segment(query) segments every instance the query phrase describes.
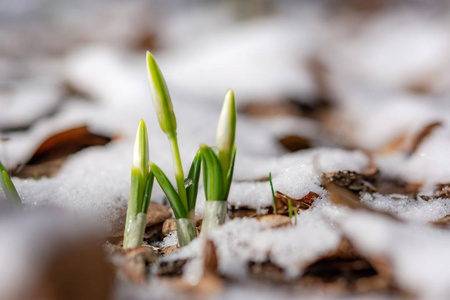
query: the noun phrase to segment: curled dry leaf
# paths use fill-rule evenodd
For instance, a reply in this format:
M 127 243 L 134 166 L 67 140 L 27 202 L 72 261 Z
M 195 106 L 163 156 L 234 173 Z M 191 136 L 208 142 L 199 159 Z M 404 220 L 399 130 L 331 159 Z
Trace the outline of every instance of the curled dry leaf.
M 50 177 L 55 175 L 63 164 L 68 156 L 90 146 L 103 146 L 110 142 L 113 138 L 92 133 L 88 130 L 87 126 L 80 126 L 56 134 L 48 138 L 39 146 L 25 166 L 14 172 L 12 172 L 12 175 L 22 178 L 27 178 L 39 176 L 46 176 Z
M 410 156 L 415 153 L 420 146 L 427 137 L 438 127 L 442 126 L 442 122 L 434 122 L 427 125 L 421 130 L 415 136 L 409 132 L 404 132 L 399 135 L 384 146 L 377 152 L 384 155 L 391 154 L 397 152 L 406 152 L 406 154 Z
M 410 149 L 408 152 L 408 155 L 411 155 L 415 153 L 425 139 L 437 128 L 442 126 L 442 122 L 434 122 L 424 127 L 417 135 L 414 139 Z
M 309 192 L 308 194 L 303 197 L 299 199 L 296 199 L 286 195 L 276 190 L 275 195 L 275 200 L 278 212 L 280 214 L 286 215 L 289 214 L 288 202 L 291 201 L 292 209 L 297 211 L 300 209 L 305 210 L 309 209 L 314 202 L 319 196 L 319 195 L 313 192 Z

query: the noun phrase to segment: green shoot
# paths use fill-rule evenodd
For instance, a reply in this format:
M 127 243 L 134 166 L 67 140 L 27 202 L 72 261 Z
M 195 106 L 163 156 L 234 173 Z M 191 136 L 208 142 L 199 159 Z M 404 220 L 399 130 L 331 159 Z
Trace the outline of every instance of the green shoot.
M 289 218 L 292 219 L 292 214 L 293 216 L 292 211 L 292 206 L 291 199 L 288 199 L 288 208 Z
M 159 121 L 160 126 L 163 131 L 168 137 L 170 143 L 174 165 L 174 171 L 177 184 L 179 198 L 187 211 L 188 207 L 188 203 L 185 185 L 184 174 L 182 167 L 177 138 L 177 124 L 170 95 L 167 88 L 164 78 L 154 58 L 151 53 L 147 51 L 148 76 L 150 89 L 152 94 L 153 104 L 155 110 Z
M 275 195 L 273 186 L 271 172 L 269 174 L 269 180 L 271 188 L 271 190 L 273 201 L 273 208 L 275 216 L 277 214 L 278 214 L 277 208 Z
M 174 169 L 174 173 L 177 186 L 177 191 L 172 185 L 167 177 L 156 164 L 151 163 L 151 169 L 159 184 L 165 193 L 172 207 L 177 223 L 177 229 L 180 246 L 184 246 L 196 237 L 196 231 L 194 219 L 194 212 L 198 188 L 201 165 L 201 154 L 197 153 L 192 163 L 187 179 L 185 179 L 180 156 L 177 135 L 177 124 L 169 92 L 163 76 L 154 58 L 151 53 L 147 51 L 147 63 L 149 84 L 153 100 L 153 104 L 161 129 L 167 135 L 170 145 L 172 154 Z
M 151 171 L 154 175 L 162 189 L 166 195 L 171 205 L 176 219 L 185 218 L 191 218 L 193 217 L 198 189 L 199 178 L 200 176 L 201 161 L 200 150 L 194 158 L 186 181 L 190 183 L 189 187 L 187 187 L 188 207 L 185 207 L 182 202 L 179 195 L 167 177 L 159 167 L 155 163 L 150 163 Z
M 124 236 L 124 248 L 127 249 L 138 247 L 142 244 L 146 223 L 146 217 L 150 201 L 154 178 L 153 173 L 149 172 L 149 156 L 147 131 L 144 120 L 141 120 L 136 136 L 133 154 L 133 162 L 131 178 L 131 188 L 126 220 Z
M 189 184 L 186 189 L 187 193 L 189 212 L 191 214 L 195 213 L 194 212 L 196 201 L 198 190 L 199 181 L 201 169 L 201 155 L 200 151 L 198 151 L 195 156 L 192 163 L 189 171 L 187 180 Z
M 203 161 L 204 185 L 206 200 L 225 201 L 224 196 L 224 183 L 222 169 L 220 161 L 211 148 L 205 145 L 200 145 L 200 151 L 202 155 Z
M 202 156 L 205 196 L 207 201 L 205 205 L 204 216 L 202 227 L 202 232 L 207 232 L 215 228 L 224 222 L 227 211 L 227 200 L 232 180 L 237 149 L 235 143 L 236 119 L 236 111 L 233 91 L 228 89 L 225 96 L 217 127 L 216 140 L 216 152 L 206 145 L 200 145 L 200 151 Z
M 16 208 L 22 208 L 22 203 L 19 195 L 18 194 L 16 189 L 9 175 L 4 167 L 0 161 L 0 186 L 1 186 L 4 193 L 9 202 Z
M 217 127 L 216 138 L 216 146 L 218 153 L 218 158 L 222 167 L 223 177 L 226 177 L 231 164 L 234 146 L 236 126 L 236 110 L 235 105 L 234 92 L 230 89 L 228 89 L 225 96 L 218 123 Z

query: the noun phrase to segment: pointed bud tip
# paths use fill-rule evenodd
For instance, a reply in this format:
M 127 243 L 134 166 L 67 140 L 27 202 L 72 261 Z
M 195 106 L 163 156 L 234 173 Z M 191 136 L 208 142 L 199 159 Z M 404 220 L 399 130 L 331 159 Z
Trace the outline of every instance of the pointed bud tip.
M 136 135 L 133 152 L 133 166 L 137 168 L 143 172 L 145 168 L 146 160 L 147 160 L 149 156 L 147 131 L 145 123 L 143 119 L 141 119 L 138 128 Z

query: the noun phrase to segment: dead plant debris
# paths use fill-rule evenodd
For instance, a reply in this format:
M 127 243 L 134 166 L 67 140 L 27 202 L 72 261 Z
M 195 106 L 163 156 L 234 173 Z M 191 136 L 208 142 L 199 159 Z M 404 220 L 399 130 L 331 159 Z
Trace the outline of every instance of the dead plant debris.
M 55 134 L 44 141 L 37 149 L 26 165 L 12 172 L 13 175 L 21 178 L 34 178 L 43 176 L 52 177 L 57 173 L 69 155 L 73 154 L 85 148 L 93 146 L 102 146 L 108 144 L 113 138 L 90 132 L 86 126 L 80 126 Z
M 313 262 L 306 267 L 301 279 L 302 283 L 306 285 L 324 285 L 328 286 L 331 285 L 336 289 L 343 291 L 366 292 L 392 292 L 396 289 L 390 273 L 385 271 L 386 266 L 379 263 L 375 264 L 358 253 L 356 249 L 351 244 L 348 239 L 343 238 L 337 248 Z
M 314 202 L 319 196 L 319 195 L 313 192 L 309 192 L 308 194 L 301 198 L 297 199 L 293 198 L 278 191 L 275 191 L 275 201 L 277 208 L 278 213 L 284 215 L 288 215 L 289 213 L 288 203 L 290 199 L 292 205 L 292 209 L 296 211 L 300 210 L 305 210 L 309 209 Z M 269 209 L 269 213 L 273 213 L 273 208 Z
M 279 140 L 280 144 L 287 150 L 291 152 L 295 152 L 297 151 L 311 148 L 311 141 L 307 138 L 295 135 L 289 135 L 284 137 Z

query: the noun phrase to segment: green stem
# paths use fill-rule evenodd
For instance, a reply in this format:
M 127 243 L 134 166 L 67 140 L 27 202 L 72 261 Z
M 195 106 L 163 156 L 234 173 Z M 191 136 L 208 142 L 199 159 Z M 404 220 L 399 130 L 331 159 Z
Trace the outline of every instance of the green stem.
M 196 230 L 195 222 L 193 219 L 187 218 L 178 218 L 180 219 L 176 219 L 177 231 L 179 246 L 182 247 L 190 243 L 190 242 L 197 237 Z
M 169 139 L 171 147 L 172 155 L 174 163 L 174 171 L 178 190 L 178 194 L 183 205 L 187 213 L 189 209 L 186 190 L 185 186 L 185 182 L 184 173 L 182 167 L 181 159 L 180 157 L 178 143 L 177 139 L 175 134 L 175 136 L 169 136 Z
M 202 224 L 201 233 L 203 235 L 218 227 L 224 223 L 227 212 L 227 208 L 228 204 L 227 201 L 218 201 L 210 200 L 206 201 L 204 211 L 204 216 Z
M 124 240 L 123 248 L 126 249 L 130 249 L 135 248 L 141 245 L 143 241 L 143 236 L 145 232 L 147 215 L 145 214 L 147 213 L 138 213 L 136 219 L 127 224 L 128 232 L 126 232 L 126 237 Z

